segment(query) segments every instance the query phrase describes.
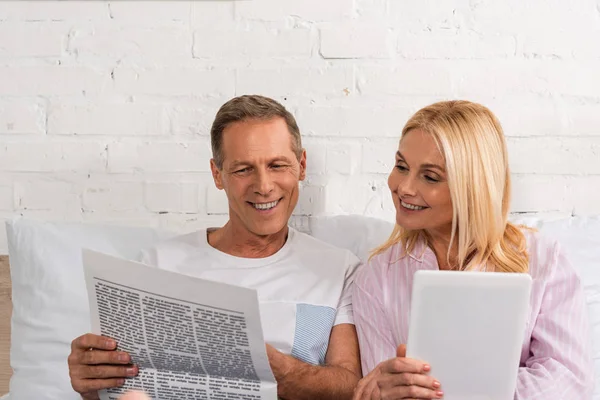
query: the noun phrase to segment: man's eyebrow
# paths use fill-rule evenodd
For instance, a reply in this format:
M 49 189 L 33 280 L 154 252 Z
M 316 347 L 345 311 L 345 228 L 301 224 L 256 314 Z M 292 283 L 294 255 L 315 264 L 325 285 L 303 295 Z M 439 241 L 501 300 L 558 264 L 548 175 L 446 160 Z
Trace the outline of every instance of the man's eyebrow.
M 231 169 L 240 166 L 248 166 L 253 165 L 253 163 L 249 161 L 243 160 L 234 160 L 230 165 Z M 289 163 L 290 159 L 284 156 L 279 156 L 268 160 L 268 164 L 275 162 L 285 162 Z
M 443 172 L 445 171 L 444 167 L 441 166 L 436 164 L 430 163 L 424 163 L 426 164 L 421 164 L 420 167 L 422 169 L 437 169 Z M 399 151 L 396 152 L 396 157 L 397 157 L 403 161 L 405 161 L 405 160 L 401 152 Z

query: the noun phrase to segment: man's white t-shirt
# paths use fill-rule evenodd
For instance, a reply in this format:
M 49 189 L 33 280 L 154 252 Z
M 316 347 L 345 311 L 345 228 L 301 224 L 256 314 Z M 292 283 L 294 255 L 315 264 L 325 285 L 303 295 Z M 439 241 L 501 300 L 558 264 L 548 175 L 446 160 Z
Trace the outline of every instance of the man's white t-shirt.
M 258 294 L 264 340 L 281 351 L 313 365 L 323 364 L 332 327 L 339 324 L 348 323 L 353 324 L 351 297 L 351 286 L 356 268 L 360 260 L 350 251 L 333 246 L 290 228 L 287 241 L 276 254 L 263 258 L 245 258 L 229 255 L 210 246 L 207 240 L 207 229 L 169 239 L 142 253 L 142 262 L 170 271 L 195 277 L 256 289 Z

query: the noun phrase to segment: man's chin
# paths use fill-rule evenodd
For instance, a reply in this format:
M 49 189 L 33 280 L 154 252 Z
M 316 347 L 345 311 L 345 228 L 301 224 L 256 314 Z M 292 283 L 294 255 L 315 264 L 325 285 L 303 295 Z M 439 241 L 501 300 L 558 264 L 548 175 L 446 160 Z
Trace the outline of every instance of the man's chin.
M 268 236 L 277 234 L 283 231 L 287 226 L 287 219 L 286 221 L 275 223 L 274 222 L 262 223 L 258 222 L 254 224 L 250 230 L 252 233 L 258 236 Z

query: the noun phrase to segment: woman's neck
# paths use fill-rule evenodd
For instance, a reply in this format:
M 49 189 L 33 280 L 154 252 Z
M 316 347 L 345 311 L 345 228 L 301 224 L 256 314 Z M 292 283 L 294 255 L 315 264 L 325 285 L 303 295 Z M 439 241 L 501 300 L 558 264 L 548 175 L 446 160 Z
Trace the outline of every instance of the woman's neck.
M 450 249 L 451 229 L 450 230 L 446 229 L 442 230 L 438 229 L 431 230 L 427 230 L 426 233 L 428 244 L 434 253 L 440 270 L 458 270 L 458 246 L 456 238 L 453 242 L 452 247 Z

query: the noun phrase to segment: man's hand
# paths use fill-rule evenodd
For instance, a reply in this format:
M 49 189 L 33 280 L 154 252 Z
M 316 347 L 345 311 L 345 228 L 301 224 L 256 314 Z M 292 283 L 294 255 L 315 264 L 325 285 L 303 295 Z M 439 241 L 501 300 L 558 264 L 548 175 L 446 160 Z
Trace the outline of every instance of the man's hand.
M 405 399 L 437 399 L 442 398 L 443 394 L 439 389 L 441 385 L 433 378 L 427 375 L 430 370 L 430 366 L 421 361 L 410 359 L 405 357 L 406 351 L 406 345 L 400 345 L 397 350 L 397 357 L 382 362 L 378 366 L 359 382 L 354 395 L 353 400 L 382 400 Z
M 71 353 L 68 358 L 69 372 L 73 389 L 80 394 L 86 400 L 98 399 L 98 390 L 117 387 L 124 384 L 125 378 L 137 376 L 139 370 L 135 365 L 130 365 L 131 359 L 128 353 L 116 351 L 117 344 L 115 340 L 105 337 L 92 334 L 86 334 L 75 339 L 71 346 Z

